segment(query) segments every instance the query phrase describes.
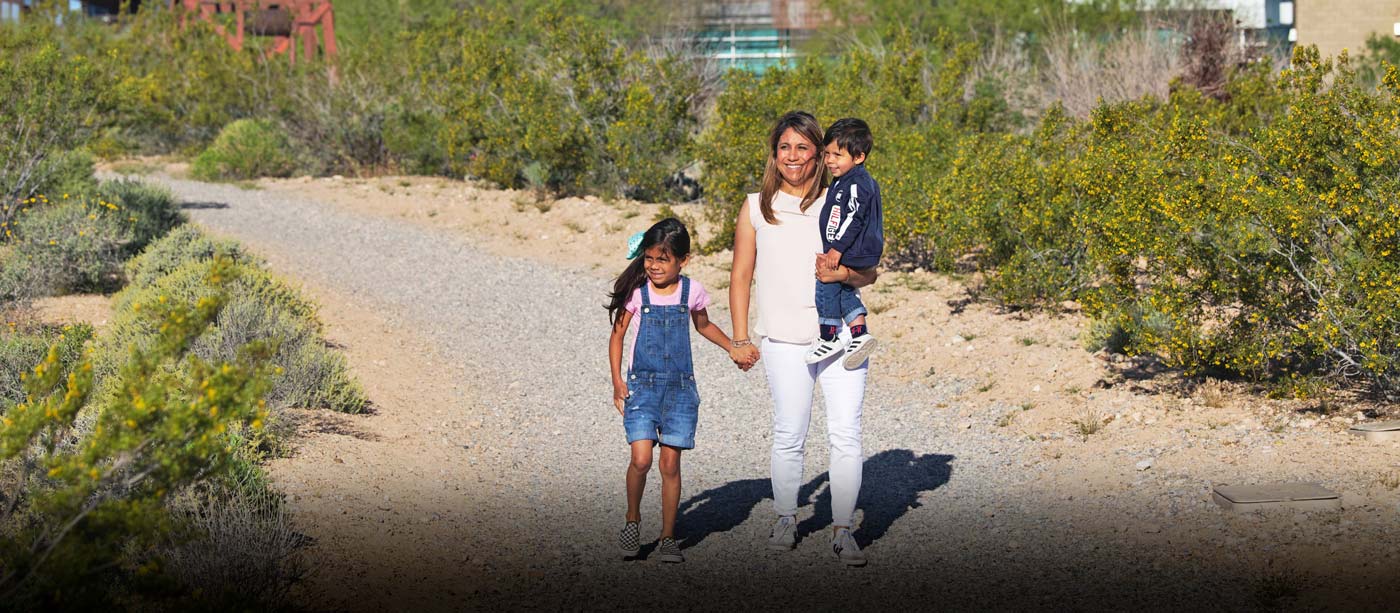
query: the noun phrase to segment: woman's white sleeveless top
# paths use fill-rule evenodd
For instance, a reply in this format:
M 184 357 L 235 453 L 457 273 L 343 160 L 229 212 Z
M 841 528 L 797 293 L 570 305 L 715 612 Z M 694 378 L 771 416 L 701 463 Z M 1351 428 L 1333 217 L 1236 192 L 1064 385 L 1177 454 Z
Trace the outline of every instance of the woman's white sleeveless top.
M 818 336 L 818 319 L 815 306 L 815 255 L 821 252 L 818 217 L 822 207 L 820 198 L 803 213 L 800 198 L 779 191 L 774 196 L 772 205 L 778 224 L 769 224 L 764 218 L 759 205 L 760 193 L 748 194 L 747 201 L 750 220 L 756 231 L 756 260 L 754 276 L 757 311 L 756 334 L 778 342 L 801 344 L 812 343 Z

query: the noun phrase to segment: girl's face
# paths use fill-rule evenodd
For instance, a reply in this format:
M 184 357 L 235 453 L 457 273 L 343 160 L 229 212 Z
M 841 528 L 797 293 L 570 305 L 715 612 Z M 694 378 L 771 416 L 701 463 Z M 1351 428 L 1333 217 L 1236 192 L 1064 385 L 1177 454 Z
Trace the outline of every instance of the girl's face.
M 681 269 L 689 258 L 678 259 L 662 245 L 654 245 L 644 251 L 644 269 L 649 279 L 654 287 L 665 288 L 678 281 Z
M 818 169 L 818 146 L 790 127 L 780 137 L 777 147 L 775 159 L 784 182 L 793 187 L 802 188 L 813 179 Z

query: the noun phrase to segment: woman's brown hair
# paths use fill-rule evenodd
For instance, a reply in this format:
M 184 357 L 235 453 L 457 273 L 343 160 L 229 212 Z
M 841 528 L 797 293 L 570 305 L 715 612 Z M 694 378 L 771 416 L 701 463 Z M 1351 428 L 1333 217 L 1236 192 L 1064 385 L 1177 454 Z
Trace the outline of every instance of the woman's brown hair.
M 782 135 L 790 128 L 811 142 L 817 156 L 821 155 L 821 145 L 823 138 L 822 128 L 813 115 L 804 111 L 792 111 L 782 116 L 771 131 L 768 140 L 769 147 L 766 166 L 761 184 L 760 197 L 760 209 L 765 220 L 770 224 L 779 224 L 772 206 L 772 199 L 779 190 L 783 179 L 778 168 L 777 149 Z M 826 186 L 826 180 L 822 165 L 818 159 L 814 170 L 819 176 L 818 180 L 812 181 L 800 205 L 801 210 L 805 212 L 816 200 Z

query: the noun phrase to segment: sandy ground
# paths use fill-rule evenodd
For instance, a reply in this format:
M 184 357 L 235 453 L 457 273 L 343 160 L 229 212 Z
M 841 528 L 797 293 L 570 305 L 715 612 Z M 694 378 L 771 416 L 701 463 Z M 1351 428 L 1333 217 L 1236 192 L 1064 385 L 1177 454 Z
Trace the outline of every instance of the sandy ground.
M 1002 313 L 985 304 L 967 302 L 964 283 L 939 275 L 917 271 L 887 273 L 865 293 L 873 329 L 884 344 L 876 355 L 883 376 L 949 387 L 957 402 L 931 409 L 959 411 L 963 429 L 992 428 L 1039 445 L 1042 456 L 1023 467 L 1041 470 L 1035 494 L 1067 501 L 1062 512 L 1129 539 L 1171 546 L 1160 526 L 1127 517 L 1117 520 L 1086 500 L 1127 497 L 1146 483 L 1179 494 L 1142 502 L 1164 510 L 1207 505 L 1210 486 L 1286 480 L 1316 481 L 1343 494 L 1342 514 L 1273 513 L 1259 517 L 1223 515 L 1213 532 L 1198 535 L 1193 547 L 1224 558 L 1250 539 L 1288 541 L 1290 532 L 1322 529 L 1346 544 L 1348 535 L 1382 535 L 1393 525 L 1400 497 L 1400 444 L 1370 444 L 1344 432 L 1352 423 L 1376 419 L 1391 408 L 1342 398 L 1325 403 L 1267 399 L 1244 384 L 1186 381 L 1174 372 L 1158 373 L 1142 362 L 1084 351 L 1079 339 L 1087 322 L 1076 313 L 1044 314 Z M 309 296 L 321 303 L 329 340 L 340 345 L 376 407 L 369 417 L 346 417 L 319 413 L 307 420 L 306 435 L 294 457 L 274 461 L 270 469 L 324 556 L 360 565 L 327 581 L 313 578 L 307 591 L 334 608 L 362 608 L 335 583 L 354 576 L 376 585 L 394 584 L 396 564 L 375 564 L 354 553 L 396 533 L 379 529 L 384 523 L 422 539 L 451 538 L 459 518 L 434 512 L 432 500 L 415 502 L 408 517 L 400 494 L 440 490 L 444 500 L 475 484 L 473 475 L 449 475 L 441 467 L 480 424 L 452 422 L 443 416 L 472 400 L 464 384 L 466 373 L 422 349 L 432 345 L 384 315 L 358 307 L 352 297 L 306 285 Z M 388 177 L 371 179 L 299 179 L 259 181 L 256 188 L 332 203 L 361 214 L 400 218 L 425 226 L 456 231 L 494 253 L 587 267 L 606 277 L 622 269 L 626 237 L 651 225 L 660 205 L 575 198 L 539 203 L 530 195 L 433 178 Z M 1363 576 L 1394 565 L 1393 544 L 1373 542 L 1368 546 L 1337 545 L 1290 558 L 1268 573 L 1279 577 L 1344 562 Z M 47 320 L 103 322 L 107 318 L 103 298 L 79 296 L 42 301 L 36 306 Z M 696 256 L 686 272 L 716 291 L 727 286 L 729 253 Z M 355 469 L 368 458 L 393 464 L 371 479 Z M 1326 605 L 1331 590 L 1320 589 L 1299 604 Z M 694 223 L 703 216 L 698 205 L 673 208 Z M 712 227 L 698 223 L 701 241 L 711 237 Z M 391 453 L 410 444 L 415 453 Z

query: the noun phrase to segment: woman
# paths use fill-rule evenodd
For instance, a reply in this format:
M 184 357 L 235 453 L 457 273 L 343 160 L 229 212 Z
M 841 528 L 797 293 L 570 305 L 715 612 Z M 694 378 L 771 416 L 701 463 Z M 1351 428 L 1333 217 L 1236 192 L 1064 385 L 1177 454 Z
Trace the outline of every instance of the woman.
M 874 282 L 875 269 L 822 271 L 816 264 L 821 248 L 817 217 L 825 185 L 821 155 L 822 129 L 813 116 L 802 111 L 784 114 L 768 136 L 769 153 L 760 192 L 748 195 L 736 222 L 730 297 L 735 345 L 745 349 L 749 366 L 762 355 L 774 405 L 772 464 L 772 486 L 777 517 L 768 542 L 770 549 L 789 550 L 795 545 L 797 495 L 802 477 L 805 440 L 810 420 L 815 384 L 820 381 L 824 393 L 831 453 L 829 470 L 833 525 L 831 545 L 834 553 L 845 565 L 863 566 L 866 560 L 850 533 L 862 475 L 861 414 L 868 363 L 855 370 L 845 370 L 836 356 L 811 366 L 805 363 L 806 352 L 819 331 L 814 299 L 815 278 L 862 287 Z M 758 317 L 754 332 L 762 338 L 761 349 L 751 343 L 748 329 L 751 281 L 756 281 Z M 840 332 L 849 341 L 849 330 Z

